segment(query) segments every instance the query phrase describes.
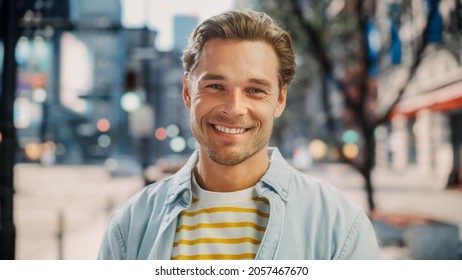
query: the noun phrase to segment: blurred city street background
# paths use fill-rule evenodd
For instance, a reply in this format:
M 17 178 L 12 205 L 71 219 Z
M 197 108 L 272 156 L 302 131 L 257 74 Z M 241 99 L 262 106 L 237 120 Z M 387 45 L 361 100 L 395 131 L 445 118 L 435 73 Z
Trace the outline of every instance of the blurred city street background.
M 193 0 L 61 0 L 0 0 L 0 208 L 0 259 L 96 259 L 104 230 L 113 212 L 131 196 L 148 184 L 159 180 L 178 170 L 198 145 L 189 128 L 189 115 L 181 97 L 183 70 L 180 58 L 192 30 L 204 19 L 228 9 L 254 9 L 266 12 L 291 33 L 297 55 L 297 77 L 289 89 L 286 109 L 282 117 L 276 121 L 270 145 L 277 147 L 293 166 L 307 174 L 329 181 L 370 216 L 378 236 L 383 259 L 462 259 L 462 0 L 387 0 L 381 1 L 347 0 Z

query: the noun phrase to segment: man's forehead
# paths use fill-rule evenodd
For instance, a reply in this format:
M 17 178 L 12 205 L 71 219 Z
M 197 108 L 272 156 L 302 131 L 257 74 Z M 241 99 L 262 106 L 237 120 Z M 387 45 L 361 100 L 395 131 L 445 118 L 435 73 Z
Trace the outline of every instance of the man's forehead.
M 276 53 L 273 47 L 263 40 L 242 40 L 210 39 L 202 49 L 195 66 L 191 72 L 187 73 L 189 83 L 200 83 L 208 81 L 223 81 L 237 83 L 245 83 L 268 88 L 275 88 L 282 89 L 283 86 L 279 71 L 279 61 Z

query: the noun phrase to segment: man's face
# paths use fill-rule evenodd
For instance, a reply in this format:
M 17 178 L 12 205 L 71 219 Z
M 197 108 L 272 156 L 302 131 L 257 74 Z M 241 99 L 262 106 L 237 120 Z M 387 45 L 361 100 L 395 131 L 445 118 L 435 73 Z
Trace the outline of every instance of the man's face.
M 212 39 L 204 45 L 197 66 L 190 76 L 185 75 L 184 81 L 183 97 L 186 105 L 190 110 L 191 129 L 201 148 L 201 152 L 205 152 L 214 162 L 227 166 L 233 166 L 243 162 L 257 153 L 265 153 L 271 136 L 274 119 L 280 116 L 284 109 L 286 101 L 286 88 L 279 89 L 278 68 L 277 56 L 271 46 L 262 41 L 245 41 Z

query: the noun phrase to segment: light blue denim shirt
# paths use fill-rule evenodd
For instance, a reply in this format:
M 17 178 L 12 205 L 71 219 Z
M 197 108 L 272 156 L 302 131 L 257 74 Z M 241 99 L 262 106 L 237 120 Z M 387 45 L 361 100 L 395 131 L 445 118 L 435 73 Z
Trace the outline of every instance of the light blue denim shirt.
M 379 259 L 379 254 L 376 236 L 370 221 L 363 211 L 349 202 L 337 189 L 327 183 L 306 175 L 292 168 L 284 159 L 276 148 L 269 148 L 269 156 L 271 160 L 269 169 L 256 186 L 256 190 L 259 196 L 267 198 L 270 203 L 270 216 L 266 231 L 255 259 Z M 174 239 L 178 214 L 189 207 L 191 203 L 191 177 L 193 168 L 199 158 L 197 150 L 190 158 L 185 166 L 172 176 L 145 188 L 131 199 L 126 205 L 114 214 L 104 235 L 98 259 L 170 259 Z

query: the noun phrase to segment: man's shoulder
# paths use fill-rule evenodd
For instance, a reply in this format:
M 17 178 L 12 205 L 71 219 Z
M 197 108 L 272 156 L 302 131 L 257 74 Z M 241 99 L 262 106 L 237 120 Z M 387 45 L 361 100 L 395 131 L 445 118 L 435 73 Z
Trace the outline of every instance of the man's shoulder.
M 197 152 L 196 152 L 191 155 L 186 164 L 175 173 L 155 183 L 149 185 L 145 187 L 129 199 L 122 208 L 121 211 L 125 213 L 149 213 L 161 211 L 168 200 L 168 197 L 175 197 L 183 190 L 190 186 L 192 168 L 198 157 Z
M 166 196 L 167 193 L 172 181 L 174 180 L 174 176 L 171 176 L 164 178 L 161 180 L 150 184 L 146 186 L 135 195 L 134 198 L 136 200 L 144 199 L 149 200 L 155 199 L 162 196 Z
M 130 212 L 151 211 L 155 210 L 157 205 L 163 205 L 165 201 L 168 191 L 170 185 L 173 177 L 168 177 L 159 181 L 146 186 L 142 189 L 137 192 L 128 199 L 121 207 L 118 212 L 122 212 L 126 213 Z
M 297 201 L 300 200 L 321 207 L 326 211 L 332 211 L 339 212 L 348 211 L 353 215 L 357 214 L 360 210 L 359 206 L 352 203 L 345 193 L 341 191 L 338 187 L 333 185 L 329 181 L 315 177 L 309 174 L 297 170 L 293 170 L 292 173 L 289 191 L 290 195 Z
M 296 197 L 295 200 L 302 199 L 306 201 L 308 199 L 314 199 L 318 200 L 323 198 L 327 201 L 338 200 L 345 200 L 344 196 L 337 188 L 327 181 L 310 175 L 309 171 L 303 172 L 293 167 L 285 160 L 277 149 L 272 150 L 271 164 L 269 169 L 262 180 L 275 189 L 281 189 L 287 191 L 291 197 Z
M 292 178 L 293 184 L 300 186 L 301 188 L 302 186 L 302 190 L 309 191 L 333 191 L 337 193 L 338 189 L 328 181 L 323 179 L 321 179 L 312 175 L 308 172 L 303 172 L 299 170 L 293 169 L 292 173 L 293 175 L 293 180 Z
M 298 196 L 307 197 L 307 196 L 314 197 L 328 197 L 335 198 L 342 195 L 335 186 L 326 181 L 305 173 L 295 170 L 293 173 L 290 189 L 291 192 L 296 192 Z

